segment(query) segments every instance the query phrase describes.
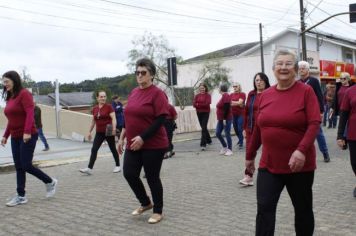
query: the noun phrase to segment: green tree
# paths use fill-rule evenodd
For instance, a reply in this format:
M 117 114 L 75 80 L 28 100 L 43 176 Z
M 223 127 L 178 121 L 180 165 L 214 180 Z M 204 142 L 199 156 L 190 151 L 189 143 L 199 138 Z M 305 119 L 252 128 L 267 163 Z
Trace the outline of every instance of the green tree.
M 230 69 L 222 66 L 221 57 L 222 57 L 221 53 L 216 53 L 212 54 L 209 54 L 206 58 L 201 70 L 199 71 L 199 75 L 197 79 L 197 80 L 193 86 L 194 90 L 199 86 L 199 84 L 203 82 L 208 86 L 209 90 L 216 88 L 222 83 L 226 83 L 226 84 L 230 85 L 229 78 Z

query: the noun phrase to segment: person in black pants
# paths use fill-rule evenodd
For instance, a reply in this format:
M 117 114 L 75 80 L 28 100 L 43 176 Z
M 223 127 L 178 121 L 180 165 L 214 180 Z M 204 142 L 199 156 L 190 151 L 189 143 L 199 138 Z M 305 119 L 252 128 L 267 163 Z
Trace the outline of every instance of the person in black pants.
M 339 126 L 338 125 L 337 144 L 343 149 L 347 149 L 346 143 L 347 141 L 349 147 L 350 155 L 350 160 L 353 171 L 356 177 L 356 126 L 355 122 L 356 118 L 356 84 L 347 89 L 341 105 L 339 113 L 340 117 Z M 356 185 L 353 191 L 353 195 L 356 199 Z
M 174 106 L 170 104 L 167 106 L 169 106 L 168 110 L 169 112 L 168 116 L 167 116 L 165 121 L 164 126 L 166 130 L 168 139 L 169 140 L 169 144 L 167 152 L 164 155 L 164 159 L 170 158 L 171 157 L 175 155 L 174 148 L 174 146 L 172 142 L 173 137 L 173 133 L 176 128 L 177 128 L 175 120 L 177 119 L 177 113 Z
M 202 83 L 199 86 L 199 92 L 194 98 L 193 103 L 193 107 L 196 108 L 197 116 L 202 130 L 201 133 L 201 138 L 200 147 L 203 152 L 206 148 L 207 143 L 208 145 L 212 144 L 212 141 L 207 127 L 210 113 L 211 96 L 208 92 L 208 86 Z
M 152 224 L 160 222 L 163 218 L 163 188 L 160 176 L 160 172 L 164 155 L 168 146 L 168 139 L 167 134 L 163 125 L 168 114 L 168 101 L 164 92 L 153 84 L 153 80 L 156 73 L 156 69 L 155 64 L 150 60 L 145 58 L 136 61 L 136 79 L 139 86 L 131 91 L 128 98 L 124 113 L 125 121 L 125 125 L 122 130 L 118 144 L 119 154 L 123 153 L 124 143 L 126 137 L 126 148 L 124 156 L 124 176 L 141 205 L 141 206 L 133 211 L 131 215 L 136 216 L 140 215 L 144 212 L 153 208 L 153 213 L 147 222 Z M 152 194 L 153 204 L 148 196 L 144 186 L 140 178 L 140 173 L 143 166 L 146 178 Z
M 90 161 L 89 162 L 88 167 L 80 169 L 79 171 L 88 175 L 92 174 L 92 170 L 97 157 L 97 153 L 100 147 L 104 140 L 106 140 L 113 155 L 115 163 L 115 167 L 113 170 L 114 174 L 121 171 L 118 153 L 115 146 L 116 122 L 115 112 L 110 104 L 106 104 L 106 91 L 97 91 L 96 94 L 98 105 L 95 106 L 92 111 L 93 117 L 88 136 L 88 139 L 91 140 L 91 133 L 95 125 L 96 127 L 96 132 L 93 144 L 91 151 Z

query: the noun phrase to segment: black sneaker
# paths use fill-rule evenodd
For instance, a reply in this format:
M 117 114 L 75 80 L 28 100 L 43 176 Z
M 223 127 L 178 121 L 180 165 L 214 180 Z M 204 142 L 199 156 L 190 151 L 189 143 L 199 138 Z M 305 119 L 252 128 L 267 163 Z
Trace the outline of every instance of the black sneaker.
M 356 187 L 355 186 L 353 193 L 353 195 L 356 199 Z
M 328 153 L 325 153 L 323 154 L 324 158 L 324 162 L 326 163 L 330 162 L 330 158 Z
M 49 149 L 49 147 L 45 147 L 42 151 L 48 151 Z

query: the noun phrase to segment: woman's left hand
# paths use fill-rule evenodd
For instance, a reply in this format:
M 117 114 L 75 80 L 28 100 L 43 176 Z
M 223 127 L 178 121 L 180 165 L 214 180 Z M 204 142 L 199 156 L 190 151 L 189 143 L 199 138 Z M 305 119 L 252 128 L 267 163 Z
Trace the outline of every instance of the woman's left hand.
M 137 136 L 132 139 L 131 140 L 132 144 L 131 142 L 130 149 L 134 151 L 140 150 L 144 143 L 143 139 L 139 136 Z
M 290 170 L 291 168 L 292 172 L 296 172 L 300 171 L 303 167 L 305 162 L 305 155 L 301 152 L 299 150 L 295 150 L 292 154 L 290 159 L 289 162 Z
M 31 134 L 23 134 L 23 142 L 26 143 L 31 139 Z

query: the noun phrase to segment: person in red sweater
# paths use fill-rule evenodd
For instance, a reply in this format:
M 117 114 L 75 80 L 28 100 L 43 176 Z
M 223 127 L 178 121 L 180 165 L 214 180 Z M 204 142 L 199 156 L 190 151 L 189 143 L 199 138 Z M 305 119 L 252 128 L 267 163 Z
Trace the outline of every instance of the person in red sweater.
M 91 154 L 88 166 L 85 168 L 79 169 L 80 172 L 89 175 L 91 175 L 95 162 L 97 158 L 97 153 L 104 140 L 106 140 L 109 146 L 111 152 L 113 156 L 115 162 L 115 166 L 113 170 L 114 173 L 120 172 L 121 170 L 118 152 L 115 146 L 116 124 L 116 119 L 115 112 L 111 104 L 106 103 L 107 96 L 105 91 L 100 90 L 96 92 L 96 97 L 98 105 L 94 106 L 92 112 L 93 118 L 90 127 L 88 136 L 88 140 L 92 139 L 91 133 L 95 125 L 96 127 L 96 131 L 91 152 Z
M 239 83 L 235 82 L 233 84 L 233 88 L 234 92 L 230 94 L 231 100 L 231 107 L 233 118 L 233 126 L 235 133 L 238 138 L 238 142 L 237 144 L 240 150 L 243 148 L 243 139 L 244 141 L 243 132 L 243 127 L 244 119 L 243 119 L 245 107 L 246 94 L 241 91 L 241 86 Z
M 222 146 L 222 148 L 219 153 L 220 155 L 229 156 L 233 155 L 232 149 L 231 128 L 232 120 L 231 103 L 231 99 L 229 94 L 228 93 L 228 85 L 226 84 L 221 84 L 220 86 L 220 90 L 221 98 L 217 104 L 216 107 L 217 122 L 216 131 L 216 136 L 219 140 Z M 222 135 L 222 134 L 223 129 L 226 138 L 226 142 L 225 140 Z
M 286 50 L 281 50 L 276 52 L 273 62 L 273 71 L 276 78 L 277 84 L 264 91 L 261 95 L 259 103 L 259 108 L 256 119 L 256 123 L 246 155 L 246 168 L 252 172 L 255 168 L 254 160 L 259 147 L 263 144 L 257 179 L 257 202 L 256 235 L 274 235 L 277 204 L 282 190 L 286 187 L 295 211 L 295 227 L 296 235 L 311 236 L 314 231 L 314 222 L 312 188 L 316 166 L 316 155 L 314 143 L 321 121 L 319 105 L 315 93 L 310 86 L 297 82 L 297 58 L 293 52 Z
M 256 114 L 258 109 L 259 99 L 261 95 L 264 90 L 270 87 L 269 79 L 265 73 L 259 72 L 254 76 L 253 81 L 254 90 L 249 92 L 246 104 L 244 115 L 244 124 L 243 129 L 244 129 L 243 133 L 246 140 L 246 149 L 247 149 L 251 140 L 252 133 L 254 129 L 255 124 L 255 120 Z M 239 181 L 239 183 L 245 186 L 253 186 L 253 172 L 251 172 L 247 169 L 245 169 L 244 178 Z
M 173 133 L 176 128 L 177 128 L 175 120 L 177 119 L 177 113 L 174 106 L 170 104 L 168 104 L 168 109 L 169 113 L 167 117 L 166 118 L 164 125 L 165 128 L 167 133 L 169 144 L 168 149 L 164 156 L 164 160 L 165 159 L 169 158 L 175 155 L 174 148 L 174 146 L 172 142 L 173 137 Z
M 351 166 L 355 176 L 356 176 L 356 85 L 354 85 L 347 89 L 342 102 L 339 113 L 340 119 L 338 128 L 337 141 L 338 147 L 339 145 L 341 149 L 345 149 L 346 141 L 348 142 L 350 157 Z M 356 199 L 356 186 L 353 191 L 353 195 Z
M 1 145 L 5 146 L 10 135 L 11 137 L 11 148 L 17 176 L 17 195 L 5 204 L 10 207 L 22 204 L 26 204 L 28 200 L 25 195 L 26 173 L 29 173 L 41 180 L 46 185 L 46 197 L 53 197 L 55 193 L 57 184 L 58 183 L 57 179 L 50 177 L 42 171 L 32 165 L 33 156 L 38 136 L 34 120 L 34 104 L 32 95 L 28 90 L 22 87 L 21 79 L 18 73 L 14 71 L 8 71 L 2 76 L 4 86 L 3 91 L 3 97 L 6 101 L 6 105 L 4 112 L 8 120 L 4 135 L 1 141 Z
M 193 107 L 197 109 L 196 110 L 200 126 L 201 126 L 201 136 L 200 147 L 203 152 L 206 148 L 206 144 L 211 145 L 212 141 L 207 127 L 210 112 L 211 96 L 208 92 L 208 86 L 203 83 L 202 82 L 199 86 L 199 92 L 194 98 L 193 103 Z
M 124 139 L 126 139 L 126 147 L 124 159 L 124 176 L 141 205 L 130 214 L 137 216 L 153 208 L 153 215 L 149 218 L 148 223 L 153 224 L 160 222 L 163 218 L 163 188 L 160 176 L 160 172 L 164 156 L 168 146 L 168 139 L 166 131 L 163 124 L 168 114 L 168 100 L 166 95 L 163 91 L 153 84 L 153 80 L 156 73 L 156 67 L 153 61 L 144 57 L 136 62 L 136 71 L 135 71 L 138 87 L 132 90 L 128 97 L 127 104 L 124 112 L 125 122 L 125 126 L 121 133 L 118 145 L 119 154 L 123 153 Z M 144 186 L 140 178 L 140 173 L 143 166 L 146 178 L 152 194 L 153 204 L 148 196 Z

